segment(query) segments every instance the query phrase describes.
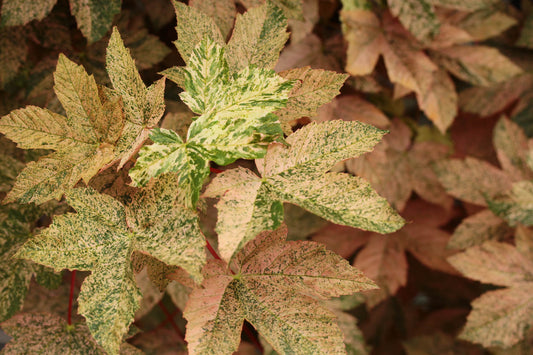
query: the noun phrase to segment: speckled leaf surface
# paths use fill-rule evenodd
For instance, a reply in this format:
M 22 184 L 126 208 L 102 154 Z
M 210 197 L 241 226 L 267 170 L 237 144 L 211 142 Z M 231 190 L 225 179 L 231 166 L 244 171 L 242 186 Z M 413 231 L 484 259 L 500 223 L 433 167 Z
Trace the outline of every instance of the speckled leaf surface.
M 345 353 L 342 334 L 333 321 L 335 315 L 316 300 L 324 299 L 374 288 L 374 283 L 340 257 L 314 242 L 285 242 L 286 227 L 271 232 L 261 233 L 253 242 L 248 243 L 236 257 L 231 265 L 235 275 L 227 272 L 223 263 L 213 261 L 204 269 L 205 277 L 203 287 L 193 290 L 183 316 L 188 320 L 186 337 L 191 354 L 200 354 L 208 351 L 217 354 L 227 354 L 237 350 L 242 324 L 246 318 L 273 347 L 279 354 L 304 354 L 326 352 Z
M 193 7 L 212 17 L 222 33 L 223 38 L 227 38 L 233 27 L 236 14 L 237 14 L 237 9 L 233 0 L 191 0 L 189 2 L 189 6 Z
M 91 336 L 87 327 L 83 324 L 76 324 L 69 326 L 65 320 L 54 314 L 42 313 L 23 313 L 12 318 L 5 322 L 1 323 L 2 328 L 13 338 L 2 351 L 3 354 L 36 354 L 40 353 L 55 354 L 105 354 Z
M 431 0 L 387 0 L 391 12 L 394 16 L 398 17 L 401 23 L 415 36 L 420 40 L 424 41 L 430 39 L 435 36 L 438 32 L 440 25 Z
M 223 259 L 230 260 L 233 254 L 260 231 L 274 227 L 282 221 L 282 202 L 289 202 L 300 206 L 324 218 L 340 224 L 355 226 L 384 233 L 393 231 L 403 226 L 403 221 L 390 207 L 387 202 L 373 191 L 368 183 L 359 178 L 340 173 L 326 173 L 338 162 L 370 151 L 381 138 L 384 132 L 371 126 L 356 122 L 331 121 L 321 124 L 309 124 L 286 139 L 290 149 L 281 144 L 270 145 L 266 157 L 256 162 L 263 179 L 246 170 L 228 171 L 218 175 L 208 187 L 204 195 L 209 197 L 222 196 L 217 206 L 219 213 L 217 226 Z
M 508 286 L 508 288 L 487 292 L 472 302 L 473 311 L 469 314 L 465 327 L 459 336 L 460 338 L 481 344 L 487 347 L 495 346 L 505 348 L 512 346 L 522 339 L 533 322 L 533 282 L 531 282 L 533 275 L 533 261 L 509 244 L 490 241 L 478 246 L 470 248 L 463 253 L 452 256 L 448 259 L 451 264 L 466 276 L 485 283 L 489 283 L 501 286 Z
M 79 29 L 87 39 L 89 43 L 95 42 L 104 36 L 111 26 L 114 16 L 120 12 L 121 4 L 121 0 L 69 0 L 71 12 L 75 18 Z
M 280 8 L 274 5 L 271 1 L 267 1 L 263 5 L 249 9 L 244 15 L 237 15 L 235 26 L 231 39 L 228 43 L 225 55 L 229 67 L 232 72 L 236 72 L 252 65 L 256 66 L 260 68 L 273 69 L 279 57 L 279 54 L 289 36 L 287 29 L 287 20 Z
M 521 181 L 513 184 L 511 190 L 506 192 L 502 195 L 493 197 L 487 196 L 487 201 L 489 209 L 498 216 L 506 220 L 512 227 L 519 223 L 528 226 L 533 225 L 533 181 Z
M 94 78 L 88 75 L 82 67 L 60 55 L 54 76 L 55 84 L 54 88 L 57 96 L 67 113 L 67 117 L 33 106 L 13 111 L 0 120 L 0 131 L 24 149 L 53 149 L 55 152 L 35 162 L 29 163 L 19 176 L 13 188 L 8 195 L 6 201 L 34 202 L 41 203 L 53 198 L 60 198 L 67 189 L 71 188 L 82 178 L 86 183 L 103 167 L 112 161 L 115 155 L 113 146 L 122 127 L 121 104 L 120 100 L 102 102 Z
M 496 49 L 484 46 L 451 46 L 433 53 L 432 58 L 447 70 L 460 79 L 476 85 L 488 86 L 491 84 L 502 82 L 522 73 L 521 69 Z
M 117 157 L 121 158 L 120 168 L 137 152 L 148 137 L 149 129 L 156 126 L 164 112 L 164 90 L 165 86 L 164 79 L 160 79 L 147 88 L 143 82 L 128 49 L 124 45 L 118 30 L 114 28 L 108 45 L 106 57 L 106 65 L 109 76 L 115 90 L 122 98 L 124 104 L 125 124 L 123 132 L 117 144 Z
M 518 179 L 529 179 L 533 178 L 533 171 L 529 168 L 527 163 L 528 145 L 528 140 L 522 129 L 517 124 L 506 118 L 502 117 L 497 123 L 493 131 L 493 143 L 501 166 L 508 174 Z
M 498 217 L 488 209 L 486 209 L 464 219 L 461 223 L 455 230 L 449 243 L 450 248 L 463 249 L 477 245 L 479 245 L 489 240 L 494 240 L 499 241 L 510 235 L 512 230 L 504 220 Z
M 134 313 L 139 307 L 140 292 L 134 279 L 130 254 L 135 250 L 143 251 L 170 265 L 181 265 L 195 277 L 200 278 L 200 269 L 205 262 L 204 241 L 198 226 L 196 214 L 180 206 L 175 204 L 177 184 L 175 179 L 170 177 L 156 182 L 146 189 L 140 191 L 132 204 L 126 207 L 109 196 L 99 194 L 91 188 L 70 190 L 67 194 L 67 201 L 78 213 L 70 213 L 55 218 L 52 225 L 22 247 L 17 255 L 60 270 L 64 268 L 93 271 L 83 284 L 79 297 L 79 312 L 86 318 L 89 329 L 100 345 L 108 352 L 114 354 L 118 353 L 121 340 L 133 320 Z
M 259 6 L 267 2 L 271 2 L 282 10 L 286 17 L 292 19 L 303 20 L 302 7 L 302 0 L 240 0 L 241 3 L 248 9 Z
M 32 1 L 33 0 L 5 0 L 2 4 L 1 12 L 2 16 L 1 24 L 3 25 L 10 26 L 23 25 L 33 20 L 41 20 L 51 11 L 53 6 L 56 4 L 57 0 Z
M 488 205 L 484 195 L 491 196 L 498 195 L 511 188 L 511 179 L 507 174 L 488 163 L 468 156 L 464 161 L 458 159 L 444 160 L 435 164 L 434 169 L 440 181 L 448 193 L 455 197 L 468 202 L 484 206 Z
M 348 76 L 347 74 L 340 74 L 330 71 L 318 69 L 312 69 L 309 67 L 304 67 L 280 72 L 279 75 L 288 80 L 296 80 L 297 82 L 294 87 L 289 96 L 286 107 L 276 112 L 280 119 L 282 126 L 292 120 L 307 116 L 311 117 L 316 115 L 318 108 L 324 104 L 329 102 L 340 93 L 340 89 Z
M 158 176 L 164 173 L 172 172 L 177 173 L 179 184 L 184 190 L 188 191 L 193 205 L 197 202 L 201 188 L 205 179 L 209 174 L 209 161 L 202 156 L 194 146 L 185 144 L 179 136 L 174 131 L 161 128 L 156 128 L 151 131 L 150 138 L 155 144 L 145 146 L 140 150 L 138 159 L 134 167 L 130 169 L 129 174 L 132 179 L 134 185 L 143 186 L 147 184 L 150 178 Z
M 226 44 L 219 28 L 215 22 L 209 15 L 204 13 L 196 8 L 174 0 L 173 3 L 175 9 L 177 21 L 176 31 L 179 38 L 174 42 L 183 60 L 184 60 L 187 64 L 195 48 L 200 41 L 206 37 L 208 37 L 216 43 L 222 46 Z
M 282 139 L 283 134 L 278 117 L 271 113 L 285 105 L 293 82 L 284 79 L 271 70 L 252 67 L 247 67 L 237 73 L 230 74 L 224 55 L 224 49 L 206 36 L 195 48 L 187 66 L 181 69 L 185 91 L 179 95 L 192 111 L 201 115 L 194 118 L 189 128 L 186 143 L 173 131 L 162 129 L 153 130 L 151 137 L 155 144 L 142 148 L 136 165 L 130 173 L 135 184 L 145 184 L 150 178 L 165 172 L 178 172 L 182 186 L 190 186 L 193 204 L 197 201 L 199 191 L 208 172 L 208 162 L 213 161 L 221 165 L 226 165 L 240 158 L 251 159 L 263 157 L 270 142 Z

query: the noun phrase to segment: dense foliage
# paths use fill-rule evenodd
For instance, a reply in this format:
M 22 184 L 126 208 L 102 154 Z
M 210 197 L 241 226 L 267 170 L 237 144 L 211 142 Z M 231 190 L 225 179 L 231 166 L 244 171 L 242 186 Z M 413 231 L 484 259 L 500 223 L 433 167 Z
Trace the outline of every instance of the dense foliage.
M 512 3 L 496 0 L 190 0 L 187 4 L 174 0 L 50 1 L 2 0 L 0 15 L 0 300 L 0 328 L 11 337 L 1 353 L 216 354 L 353 354 L 530 353 L 533 346 L 533 142 L 533 28 L 533 2 Z

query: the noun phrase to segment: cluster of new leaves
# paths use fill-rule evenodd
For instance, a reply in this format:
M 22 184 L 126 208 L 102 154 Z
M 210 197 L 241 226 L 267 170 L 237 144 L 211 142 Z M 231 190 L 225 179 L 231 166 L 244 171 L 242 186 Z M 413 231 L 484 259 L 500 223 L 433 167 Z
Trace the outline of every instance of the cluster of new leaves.
M 226 46 L 216 23 L 204 13 L 176 2 L 178 40 L 176 46 L 188 65 L 163 72 L 185 89 L 180 98 L 195 114 L 184 140 L 176 131 L 156 127 L 164 111 L 164 78 L 146 87 L 116 28 L 110 37 L 105 61 L 112 88 L 101 86 L 81 67 L 60 54 L 54 77 L 54 90 L 67 116 L 34 106 L 15 110 L 0 120 L 0 131 L 24 149 L 45 149 L 55 151 L 25 166 L 3 202 L 40 203 L 66 196 L 66 201 L 76 212 L 54 217 L 52 224 L 35 236 L 26 235 L 6 256 L 29 260 L 60 270 L 66 269 L 92 272 L 84 281 L 78 298 L 79 310 L 98 345 L 88 340 L 84 329 L 61 325 L 52 319 L 40 329 L 49 336 L 66 331 L 89 352 L 98 351 L 100 345 L 109 354 L 117 354 L 143 297 L 133 274 L 147 265 L 149 274 L 157 274 L 157 269 L 187 272 L 177 279 L 203 281 L 201 286 L 185 281 L 192 292 L 183 314 L 188 321 L 186 337 L 190 353 L 230 353 L 238 348 L 243 320 L 248 320 L 279 353 L 331 351 L 344 353 L 343 336 L 331 312 L 317 301 L 375 287 L 373 282 L 336 255 L 311 242 L 285 243 L 286 231 L 259 234 L 279 227 L 283 219 L 283 202 L 291 202 L 333 222 L 383 233 L 395 231 L 403 225 L 403 219 L 361 178 L 329 171 L 336 163 L 370 151 L 386 132 L 362 123 L 337 121 L 306 126 L 284 140 L 280 117 L 286 122 L 308 115 L 336 95 L 346 76 L 305 67 L 276 74 L 272 69 L 287 38 L 287 22 L 282 10 L 269 1 L 237 18 L 232 37 Z M 196 208 L 204 182 L 209 173 L 209 161 L 225 166 L 239 159 L 255 159 L 262 178 L 243 168 L 227 170 L 208 186 L 205 197 L 221 197 L 217 227 L 221 255 L 228 264 L 206 261 L 203 237 Z M 141 186 L 123 203 L 90 187 L 76 187 L 81 179 L 86 184 L 101 171 L 115 164 L 121 168 L 139 151 L 139 157 L 129 172 L 133 186 Z M 44 316 L 22 316 L 16 325 L 33 320 L 40 325 Z M 184 29 L 191 21 L 204 24 L 196 32 Z M 15 329 L 13 349 L 24 347 Z M 35 344 L 30 341 L 24 351 L 30 351 Z M 153 143 L 142 148 L 148 136 Z M 260 22 L 262 31 L 251 30 Z M 57 347 L 69 347 L 68 339 Z M 25 278 L 28 284 L 31 272 Z

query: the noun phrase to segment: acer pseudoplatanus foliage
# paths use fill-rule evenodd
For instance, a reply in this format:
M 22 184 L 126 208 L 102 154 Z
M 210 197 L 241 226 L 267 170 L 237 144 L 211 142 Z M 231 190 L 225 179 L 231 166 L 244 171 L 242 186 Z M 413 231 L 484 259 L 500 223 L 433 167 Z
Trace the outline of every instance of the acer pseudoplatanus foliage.
M 184 136 L 173 130 L 157 127 L 164 110 L 165 77 L 147 87 L 141 79 L 134 62 L 117 29 L 113 29 L 106 52 L 106 65 L 111 87 L 100 85 L 80 65 L 60 54 L 54 74 L 54 90 L 64 110 L 64 115 L 34 105 L 17 109 L 0 119 L 0 131 L 24 149 L 46 149 L 48 153 L 12 173 L 6 183 L 10 188 L 3 205 L 6 215 L 13 206 L 56 206 L 63 195 L 72 211 L 54 217 L 51 225 L 30 236 L 23 223 L 5 237 L 3 256 L 16 259 L 19 288 L 26 289 L 33 273 L 50 272 L 46 268 L 90 271 L 80 288 L 78 312 L 85 318 L 86 326 L 69 326 L 62 345 L 46 351 L 66 351 L 75 341 L 79 352 L 135 352 L 123 343 L 143 297 L 134 277 L 134 263 L 159 264 L 182 271 L 183 282 L 193 287 L 183 313 L 187 321 L 186 339 L 190 354 L 230 354 L 239 348 L 241 329 L 246 319 L 278 353 L 345 353 L 343 336 L 324 300 L 377 287 L 373 282 L 343 259 L 313 241 L 287 242 L 283 216 L 283 202 L 292 203 L 336 223 L 388 234 L 402 226 L 404 221 L 362 178 L 331 171 L 335 164 L 372 150 L 386 132 L 364 123 L 343 121 L 309 124 L 286 137 L 288 121 L 306 115 L 334 97 L 347 76 L 307 67 L 277 73 L 272 69 L 287 38 L 287 21 L 281 9 L 270 1 L 237 17 L 232 36 L 227 45 L 214 19 L 191 7 L 175 2 L 178 19 L 176 46 L 187 65 L 162 72 L 184 90 L 179 97 L 195 115 Z M 103 193 L 90 186 L 91 179 L 107 169 L 120 169 L 139 152 L 134 165 L 128 170 L 134 192 L 127 199 Z M 207 196 L 219 198 L 216 228 L 221 259 L 206 259 L 205 238 L 199 226 L 198 203 Z M 12 352 L 38 345 L 24 342 L 25 332 L 17 329 L 27 323 L 62 333 L 61 321 L 40 316 L 18 316 L 4 324 L 15 339 L 5 349 Z M 25 292 L 14 288 L 2 299 L 2 321 L 10 318 L 19 308 Z M 240 159 L 255 160 L 257 171 L 240 167 L 228 169 L 207 183 L 212 161 L 222 167 Z M 13 239 L 22 234 L 26 243 Z
M 1 354 L 164 354 L 369 354 L 443 354 L 532 353 L 533 197 L 533 79 L 530 52 L 533 47 L 533 5 L 531 1 L 453 0 L 231 0 L 45 1 L 3 0 L 0 7 L 0 329 L 11 337 Z

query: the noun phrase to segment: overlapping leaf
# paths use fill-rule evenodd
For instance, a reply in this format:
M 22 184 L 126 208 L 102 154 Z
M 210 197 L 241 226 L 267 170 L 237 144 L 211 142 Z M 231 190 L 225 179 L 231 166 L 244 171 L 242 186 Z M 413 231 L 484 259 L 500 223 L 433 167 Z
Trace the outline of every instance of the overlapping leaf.
M 134 281 L 131 259 L 131 255 L 134 250 L 145 252 L 170 265 L 180 265 L 196 278 L 201 278 L 200 269 L 205 261 L 204 240 L 199 228 L 196 213 L 175 203 L 178 193 L 176 179 L 172 177 L 166 177 L 140 192 L 127 207 L 107 195 L 101 195 L 90 188 L 68 190 L 67 201 L 78 213 L 56 217 L 53 224 L 39 235 L 25 244 L 17 255 L 60 270 L 64 268 L 93 271 L 91 275 L 85 280 L 78 299 L 80 314 L 85 316 L 90 331 L 101 346 L 112 355 L 117 353 L 123 336 L 127 331 L 139 304 L 140 292 Z
M 254 241 L 247 244 L 230 265 L 236 274 L 228 273 L 225 263 L 213 261 L 204 268 L 205 278 L 202 288 L 194 289 L 183 315 L 188 321 L 186 338 L 191 355 L 209 352 L 215 354 L 230 354 L 238 348 L 243 320 L 249 321 L 279 354 L 345 353 L 342 334 L 333 321 L 335 315 L 318 303 L 316 299 L 325 299 L 373 288 L 374 284 L 340 257 L 328 251 L 318 243 L 308 242 L 285 242 L 286 228 L 281 228 L 276 231 L 262 233 Z
M 102 100 L 93 77 L 88 75 L 82 67 L 60 55 L 56 71 L 54 75 L 55 83 L 54 89 L 66 112 L 68 117 L 63 116 L 35 106 L 31 106 L 13 111 L 0 121 L 0 131 L 24 149 L 52 149 L 57 151 L 36 162 L 29 163 L 19 176 L 6 201 L 34 202 L 41 203 L 52 198 L 58 198 L 68 189 L 72 187 L 82 178 L 86 183 L 104 166 L 113 160 L 115 154 L 113 147 L 122 128 L 123 122 L 120 100 L 115 98 Z
M 137 152 L 148 137 L 150 129 L 156 126 L 164 112 L 164 90 L 165 86 L 164 79 L 159 80 L 147 88 L 141 78 L 129 51 L 125 46 L 116 28 L 114 28 L 108 46 L 106 60 L 108 74 L 115 90 L 122 98 L 124 105 L 125 122 L 122 134 L 117 143 L 117 156 L 121 159 L 120 168 Z
M 523 254 L 516 248 L 508 244 L 490 241 L 480 246 L 469 248 L 463 253 L 453 256 L 448 259 L 450 263 L 468 277 L 482 282 L 508 287 L 494 291 L 489 291 L 472 302 L 473 310 L 469 315 L 465 327 L 459 336 L 463 339 L 482 344 L 487 347 L 493 346 L 506 348 L 515 344 L 523 338 L 527 329 L 533 324 L 533 263 L 529 254 Z M 529 249 L 533 243 L 529 239 Z
M 49 354 L 95 354 L 102 355 L 106 354 L 99 345 L 95 342 L 85 324 L 76 324 L 68 325 L 66 321 L 55 314 L 43 313 L 23 313 L 1 324 L 2 327 L 12 338 L 2 351 L 5 355 L 46 353 Z M 138 355 L 143 353 L 140 350 L 125 342 L 121 347 L 120 354 L 125 354 Z
M 185 91 L 179 95 L 194 113 L 200 114 L 189 127 L 186 144 L 175 132 L 162 129 L 153 131 L 151 137 L 155 144 L 142 148 L 136 166 L 129 172 L 135 185 L 143 185 L 152 177 L 168 171 L 179 171 L 181 185 L 192 186 L 193 204 L 197 199 L 198 193 L 208 172 L 208 164 L 210 160 L 222 165 L 226 165 L 240 158 L 253 159 L 265 156 L 267 144 L 282 137 L 282 131 L 277 117 L 271 113 L 284 106 L 293 83 L 285 80 L 270 70 L 253 67 L 247 67 L 231 76 L 224 55 L 224 49 L 206 36 L 194 50 L 187 67 L 180 68 L 183 75 Z
M 2 17 L 1 25 L 11 26 L 22 25 L 34 20 L 42 20 L 51 10 L 58 0 L 33 1 L 29 0 L 7 0 L 2 3 L 1 13 Z
M 403 225 L 403 221 L 390 207 L 385 200 L 376 194 L 364 180 L 347 174 L 328 172 L 336 162 L 360 155 L 372 149 L 385 132 L 371 126 L 356 122 L 331 121 L 321 124 L 311 124 L 304 127 L 289 137 L 286 141 L 292 146 L 288 148 L 281 144 L 275 144 L 270 146 L 264 159 L 256 162 L 263 178 L 259 177 L 249 170 L 241 168 L 226 171 L 218 175 L 208 187 L 205 193 L 207 197 L 222 196 L 217 206 L 219 211 L 217 225 L 221 255 L 227 260 L 247 242 L 260 232 L 278 227 L 283 217 L 283 202 L 290 202 L 333 222 L 385 233 L 394 231 Z
M 347 161 L 346 166 L 348 171 L 367 179 L 376 191 L 386 198 L 394 207 L 402 211 L 413 191 L 426 200 L 447 207 L 451 207 L 452 201 L 440 184 L 436 175 L 431 168 L 431 164 L 444 158 L 449 154 L 449 149 L 446 145 L 435 142 L 412 142 L 412 133 L 408 126 L 400 120 L 394 120 L 390 126 L 391 133 L 384 138 L 373 152 L 361 157 Z

